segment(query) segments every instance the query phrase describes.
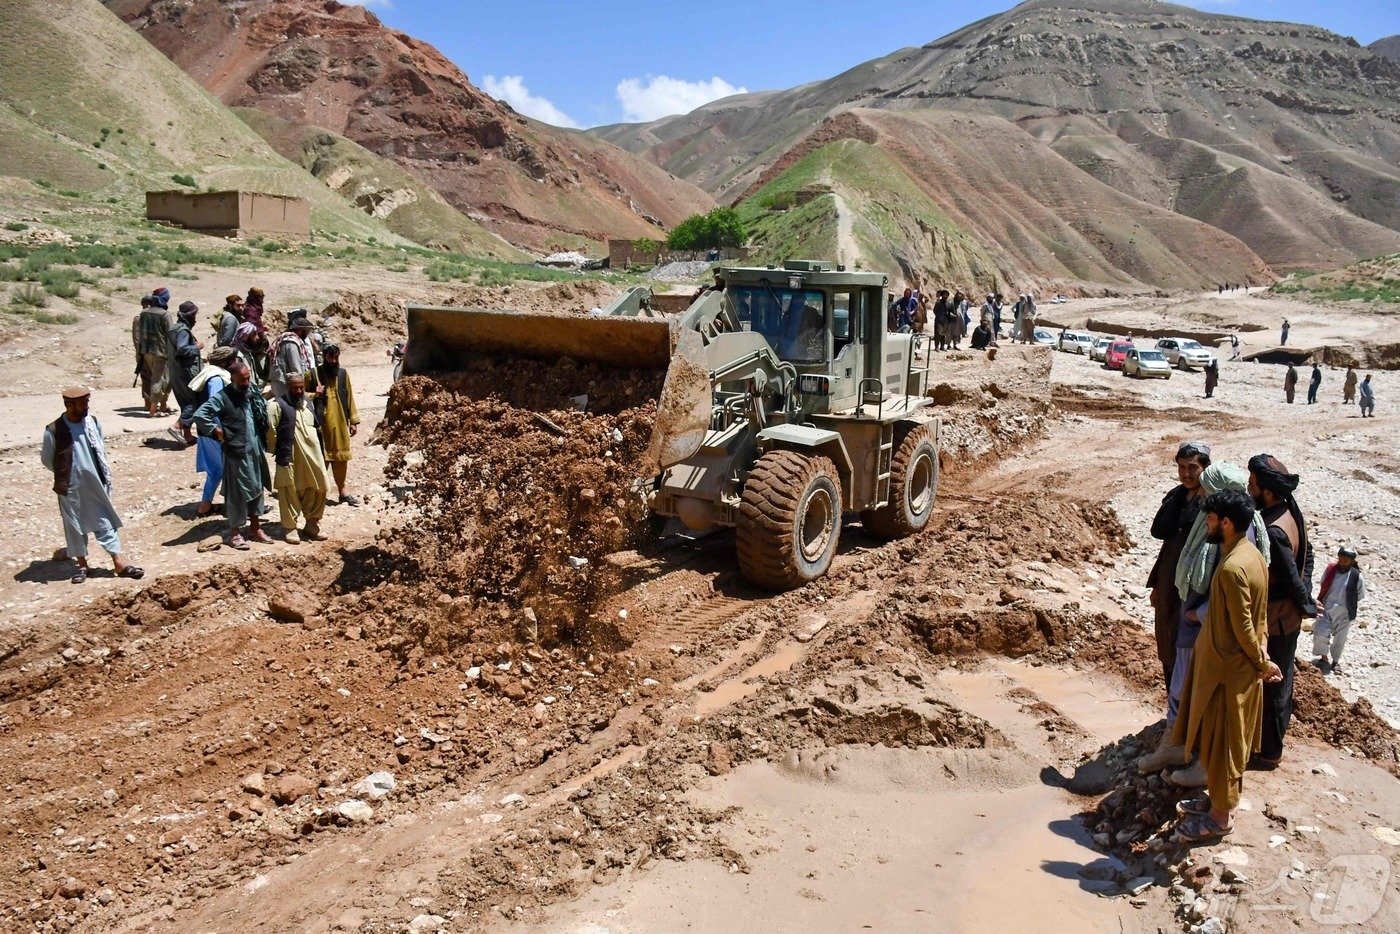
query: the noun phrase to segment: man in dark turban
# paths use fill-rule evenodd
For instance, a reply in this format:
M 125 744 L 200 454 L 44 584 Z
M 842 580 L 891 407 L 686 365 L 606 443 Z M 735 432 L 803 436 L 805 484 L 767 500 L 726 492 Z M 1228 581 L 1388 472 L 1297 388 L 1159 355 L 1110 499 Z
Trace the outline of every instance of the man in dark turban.
M 1313 554 L 1308 538 L 1304 518 L 1293 495 L 1299 484 L 1299 475 L 1290 473 L 1281 461 L 1269 454 L 1260 454 L 1250 459 L 1248 491 L 1255 501 L 1268 532 L 1270 550 L 1267 617 L 1268 627 L 1267 654 L 1283 673 L 1281 681 L 1264 685 L 1263 727 L 1260 748 L 1254 760 L 1256 768 L 1275 769 L 1282 759 L 1284 738 L 1291 718 L 1293 700 L 1294 658 L 1303 618 L 1317 616 L 1312 594 Z

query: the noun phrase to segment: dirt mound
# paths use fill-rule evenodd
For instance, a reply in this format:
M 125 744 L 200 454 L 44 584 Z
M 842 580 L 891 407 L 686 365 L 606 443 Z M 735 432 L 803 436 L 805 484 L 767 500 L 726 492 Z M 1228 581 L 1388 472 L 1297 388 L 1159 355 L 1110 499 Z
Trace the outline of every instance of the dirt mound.
M 395 546 L 416 563 L 419 573 L 447 593 L 518 615 L 529 636 L 550 644 L 559 638 L 585 645 L 613 636 L 612 627 L 595 618 L 595 610 L 618 583 L 604 557 L 620 548 L 647 513 L 635 485 L 649 443 L 661 374 L 651 371 L 612 371 L 565 361 L 544 370 L 482 361 L 467 371 L 437 378 L 409 377 L 396 383 L 379 439 L 393 447 L 388 470 L 392 479 L 409 487 L 408 500 L 418 519 L 395 536 Z
M 543 285 L 525 284 L 490 287 L 476 286 L 442 290 L 423 299 L 421 303 L 454 307 L 484 307 L 543 313 L 582 312 L 610 303 L 620 291 L 617 287 L 597 279 L 580 279 Z M 349 347 L 387 347 L 407 335 L 406 303 L 418 300 L 395 292 L 344 292 L 321 311 L 327 338 Z M 285 316 L 268 310 L 269 325 L 285 323 Z
M 1361 698 L 1351 704 L 1310 664 L 1298 664 L 1294 680 L 1294 731 L 1299 735 L 1318 739 L 1335 746 L 1350 749 L 1382 764 L 1400 765 L 1400 734 L 1376 713 L 1367 699 Z
M 345 347 L 387 346 L 405 338 L 407 331 L 405 304 L 403 296 L 387 292 L 347 292 L 321 310 L 326 337 Z

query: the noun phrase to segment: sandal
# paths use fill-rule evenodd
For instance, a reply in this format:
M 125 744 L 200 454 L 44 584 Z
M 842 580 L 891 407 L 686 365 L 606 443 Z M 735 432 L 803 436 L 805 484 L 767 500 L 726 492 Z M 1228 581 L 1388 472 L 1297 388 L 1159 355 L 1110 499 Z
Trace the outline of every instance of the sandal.
M 240 535 L 233 535 L 228 540 L 228 544 L 232 549 L 243 551 L 249 550 L 250 547 L 246 540 Z
M 1272 771 L 1278 769 L 1281 763 L 1281 758 L 1276 760 L 1271 760 L 1255 755 L 1248 760 L 1247 767 L 1249 770 L 1260 771 Z
M 69 581 L 73 584 L 82 584 L 87 580 L 88 574 L 88 569 L 80 567 L 75 570 Z
M 1233 825 L 1222 827 L 1208 814 L 1187 816 L 1177 827 L 1175 834 L 1179 841 L 1191 843 L 1217 839 L 1227 836 L 1233 832 Z
M 144 570 L 140 567 L 129 564 L 117 574 L 117 577 L 138 580 L 144 578 Z
M 272 544 L 274 541 L 266 532 L 258 531 L 249 534 L 247 539 L 262 544 Z
M 1176 809 L 1182 816 L 1192 816 L 1209 815 L 1211 808 L 1210 797 L 1202 795 L 1194 798 L 1177 801 Z

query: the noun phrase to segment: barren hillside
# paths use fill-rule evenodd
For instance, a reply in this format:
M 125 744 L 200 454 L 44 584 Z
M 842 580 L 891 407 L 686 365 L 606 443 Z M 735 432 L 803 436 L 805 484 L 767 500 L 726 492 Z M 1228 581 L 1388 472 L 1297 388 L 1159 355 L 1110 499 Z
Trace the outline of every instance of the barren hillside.
M 391 230 L 425 245 L 470 255 L 509 260 L 524 260 L 524 254 L 468 216 L 446 202 L 438 192 L 393 161 L 377 155 L 346 138 L 319 127 L 293 123 L 255 109 L 237 108 L 235 113 L 284 157 L 300 165 L 359 209 L 383 221 Z
M 1400 61 L 1400 35 L 1393 35 L 1378 40 L 1368 45 L 1368 49 L 1393 61 Z
M 477 89 L 460 69 L 430 45 L 386 27 L 366 9 L 333 2 L 249 0 L 108 0 L 108 5 L 225 104 L 258 109 L 293 123 L 324 127 L 400 164 L 435 188 L 454 208 L 487 219 L 492 229 L 519 245 L 541 249 L 615 236 L 650 234 L 712 204 L 709 196 L 655 166 L 597 138 L 531 121 Z
M 147 189 L 248 187 L 307 198 L 312 202 L 312 231 L 399 242 L 381 222 L 357 210 L 276 152 L 214 98 L 128 29 L 96 0 L 8 0 L 0 6 L 0 175 L 22 180 L 6 188 L 13 203 L 24 202 L 28 216 L 82 215 L 99 224 L 106 217 L 124 225 L 144 216 L 144 193 Z
M 1335 266 L 1359 257 L 1395 251 L 1400 238 L 1400 65 L 1348 39 L 1315 27 L 1248 20 L 1143 0 L 1032 0 L 921 47 L 904 49 L 831 78 L 785 91 L 736 96 L 649 124 L 599 128 L 597 132 L 731 201 L 821 119 L 854 107 L 917 110 L 933 107 L 993 114 L 1014 122 L 1089 173 L 1139 199 L 1206 221 L 1238 236 L 1271 265 L 1282 268 Z
M 977 289 L 1060 291 L 1091 282 L 1111 289 L 1208 288 L 1218 281 L 1263 281 L 1271 278 L 1265 263 L 1238 239 L 1210 226 L 1133 198 L 1078 171 L 1052 150 L 1000 118 L 937 110 L 906 111 L 853 110 L 824 124 L 769 169 L 743 205 L 777 248 L 772 258 L 790 248 L 778 231 L 811 224 L 801 213 L 821 209 L 811 202 L 831 198 L 833 223 L 851 229 L 846 249 L 872 268 L 900 268 L 913 283 L 931 276 Z M 787 209 L 788 200 L 802 200 L 806 206 Z

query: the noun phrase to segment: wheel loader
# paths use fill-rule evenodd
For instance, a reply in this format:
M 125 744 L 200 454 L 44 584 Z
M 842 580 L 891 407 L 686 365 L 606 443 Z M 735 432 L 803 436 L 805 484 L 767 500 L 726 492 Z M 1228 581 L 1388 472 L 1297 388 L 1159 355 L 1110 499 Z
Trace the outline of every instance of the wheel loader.
M 930 522 L 938 481 L 939 422 L 929 409 L 927 353 L 919 336 L 886 332 L 889 277 L 879 272 L 852 271 L 828 262 L 791 260 L 778 267 L 721 266 L 684 313 L 668 316 L 654 312 L 647 288 L 631 288 L 611 306 L 580 317 L 488 309 L 408 306 L 408 346 L 404 374 L 459 369 L 471 355 L 510 356 L 550 361 L 566 357 L 622 367 L 663 368 L 666 374 L 646 464 L 648 508 L 658 517 L 673 517 L 694 531 L 734 527 L 740 569 L 747 579 L 764 588 L 783 591 L 825 574 L 836 554 L 844 516 L 858 514 L 867 532 L 886 539 L 914 534 Z

